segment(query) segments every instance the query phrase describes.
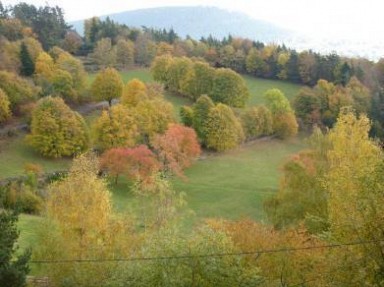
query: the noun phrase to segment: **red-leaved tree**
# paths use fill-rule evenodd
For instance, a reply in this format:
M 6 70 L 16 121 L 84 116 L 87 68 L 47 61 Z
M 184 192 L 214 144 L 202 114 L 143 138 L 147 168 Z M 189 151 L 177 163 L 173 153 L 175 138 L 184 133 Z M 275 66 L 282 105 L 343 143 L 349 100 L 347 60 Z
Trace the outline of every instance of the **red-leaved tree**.
M 128 179 L 135 180 L 140 180 L 147 181 L 153 174 L 157 173 L 160 169 L 160 165 L 156 158 L 154 154 L 146 145 L 142 145 L 132 148 L 113 148 L 107 151 L 101 156 L 100 161 L 100 168 L 107 170 L 109 174 L 115 178 L 115 184 L 117 184 L 118 176 L 124 174 Z
M 162 135 L 157 135 L 152 142 L 153 147 L 164 172 L 178 175 L 179 176 L 183 176 L 183 170 L 191 165 L 193 160 L 200 155 L 201 149 L 195 131 L 191 128 L 176 124 L 170 124 L 168 130 Z

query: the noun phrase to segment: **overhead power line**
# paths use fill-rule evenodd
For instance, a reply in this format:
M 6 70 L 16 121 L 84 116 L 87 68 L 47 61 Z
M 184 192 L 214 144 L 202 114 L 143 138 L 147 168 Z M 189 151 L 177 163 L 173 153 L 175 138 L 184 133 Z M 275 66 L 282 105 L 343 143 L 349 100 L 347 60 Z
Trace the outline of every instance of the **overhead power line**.
M 382 240 L 377 240 L 359 241 L 344 243 L 339 243 L 324 245 L 312 246 L 293 248 L 267 249 L 263 249 L 254 251 L 244 252 L 222 253 L 203 254 L 195 255 L 166 256 L 162 257 L 140 257 L 122 258 L 100 259 L 74 259 L 52 260 L 32 260 L 28 263 L 39 264 L 49 264 L 72 263 L 89 263 L 118 262 L 141 261 L 147 261 L 170 260 L 177 260 L 199 258 L 219 257 L 236 256 L 258 255 L 259 256 L 263 254 L 282 253 L 288 253 L 308 250 L 319 249 L 339 248 L 358 245 L 363 245 L 377 243 L 384 243 L 384 239 Z

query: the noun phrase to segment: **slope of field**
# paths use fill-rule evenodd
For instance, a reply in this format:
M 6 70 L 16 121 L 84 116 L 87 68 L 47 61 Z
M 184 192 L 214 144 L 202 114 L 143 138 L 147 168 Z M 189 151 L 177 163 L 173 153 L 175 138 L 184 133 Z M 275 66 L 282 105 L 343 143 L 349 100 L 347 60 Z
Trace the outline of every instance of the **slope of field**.
M 262 207 L 263 199 L 275 192 L 278 188 L 279 168 L 288 157 L 304 147 L 303 141 L 298 138 L 291 141 L 284 141 L 266 139 L 247 144 L 232 151 L 219 154 L 207 153 L 186 171 L 187 180 L 175 179 L 172 182 L 175 189 L 185 193 L 188 206 L 196 215 L 186 223 L 190 224 L 208 217 L 216 217 L 232 219 L 247 217 L 261 220 L 265 219 Z M 71 164 L 69 159 L 52 160 L 43 158 L 29 148 L 21 136 L 0 144 L 0 174 L 2 178 L 22 174 L 24 164 L 28 162 L 40 164 L 47 171 L 65 169 Z M 258 79 L 244 76 L 251 93 L 250 105 L 263 103 L 263 95 L 266 90 L 273 88 L 279 88 L 291 99 L 299 91 L 300 86 L 283 82 Z M 117 186 L 111 185 L 114 208 L 120 212 L 133 212 L 138 210 L 139 202 L 133 195 L 125 181 L 121 180 Z M 21 231 L 20 245 L 23 248 L 34 244 L 36 235 L 35 230 L 39 222 L 40 217 L 22 215 L 19 224 Z M 121 73 L 125 83 L 133 77 L 145 81 L 152 81 L 151 75 L 147 69 L 139 69 Z M 166 99 L 173 103 L 177 112 L 180 105 L 191 104 L 188 99 L 170 94 L 166 94 Z M 90 75 L 89 83 L 94 79 L 94 75 Z M 86 117 L 92 122 L 93 115 Z

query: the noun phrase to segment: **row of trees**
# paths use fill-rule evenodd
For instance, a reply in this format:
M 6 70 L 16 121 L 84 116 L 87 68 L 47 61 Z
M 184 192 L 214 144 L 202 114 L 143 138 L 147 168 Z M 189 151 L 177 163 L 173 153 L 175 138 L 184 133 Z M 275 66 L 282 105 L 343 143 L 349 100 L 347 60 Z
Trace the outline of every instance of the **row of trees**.
M 240 75 L 229 69 L 215 69 L 211 67 L 206 63 L 199 61 L 193 61 L 185 57 L 179 58 L 166 55 L 155 59 L 152 65 L 151 70 L 154 79 L 164 85 L 168 89 L 186 96 L 195 101 L 202 95 L 207 95 L 215 102 L 223 103 L 235 107 L 244 107 L 249 97 L 249 93 L 244 80 Z
M 183 123 L 187 126 L 194 128 L 203 146 L 219 151 L 231 149 L 237 146 L 245 140 L 251 140 L 259 137 L 275 134 L 278 138 L 285 139 L 291 137 L 297 134 L 298 130 L 298 125 L 293 111 L 288 101 L 282 92 L 277 89 L 273 89 L 266 92 L 265 97 L 267 106 L 257 106 L 240 110 L 234 110 L 230 107 L 221 103 L 215 105 L 213 101 L 206 95 L 201 96 L 192 107 L 187 106 L 183 106 L 180 111 L 180 115 Z

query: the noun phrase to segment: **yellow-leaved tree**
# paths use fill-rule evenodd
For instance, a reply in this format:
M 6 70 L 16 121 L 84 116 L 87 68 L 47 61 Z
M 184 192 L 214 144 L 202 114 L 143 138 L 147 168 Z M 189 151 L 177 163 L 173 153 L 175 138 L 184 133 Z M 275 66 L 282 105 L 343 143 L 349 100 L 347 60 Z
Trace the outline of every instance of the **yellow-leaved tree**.
M 129 107 L 136 107 L 140 100 L 143 100 L 147 98 L 147 88 L 145 84 L 141 81 L 135 78 L 127 83 L 124 87 L 123 92 L 121 99 L 121 103 Z
M 9 100 L 5 92 L 0 88 L 0 124 L 4 123 L 7 120 L 11 117 L 10 104 Z
M 223 104 L 219 104 L 215 107 L 210 109 L 206 123 L 206 144 L 208 148 L 211 148 L 217 151 L 223 151 L 228 150 L 234 148 L 244 140 L 244 133 L 240 121 L 236 117 L 232 110 L 229 106 Z
M 164 133 L 167 129 L 169 124 L 175 122 L 173 106 L 172 104 L 164 100 L 155 98 L 156 99 L 150 100 L 141 101 L 134 110 L 135 119 L 139 130 L 140 136 L 140 141 L 147 144 L 151 141 L 156 134 L 160 134 Z
M 133 112 L 133 111 L 120 104 L 112 106 L 108 111 L 103 111 L 100 117 L 96 121 L 93 127 L 93 133 L 96 146 L 101 150 L 105 150 L 116 147 L 132 147 L 136 144 L 138 135 L 138 130 Z
M 89 263 L 77 264 L 70 260 L 103 259 L 109 259 L 127 256 L 128 251 L 133 245 L 129 231 L 131 227 L 128 220 L 123 221 L 112 215 L 111 196 L 105 181 L 97 176 L 98 164 L 96 157 L 91 154 L 86 154 L 75 159 L 67 177 L 50 185 L 48 189 L 48 196 L 46 202 L 46 213 L 39 231 L 37 248 L 34 253 L 34 258 L 38 260 L 63 260 L 68 262 L 57 265 L 49 265 L 41 266 L 44 272 L 56 286 L 104 286 L 112 277 L 117 263 L 107 263 L 99 264 Z
M 92 84 L 91 90 L 96 99 L 103 101 L 108 101 L 110 107 L 112 104 L 112 100 L 115 98 L 120 98 L 122 94 L 123 88 L 123 82 L 121 78 L 119 73 L 113 68 L 106 68 L 97 74 L 95 79 Z
M 61 98 L 53 97 L 46 97 L 39 100 L 36 107 L 32 113 L 31 132 L 27 137 L 28 143 L 38 152 L 45 156 L 57 158 L 64 156 L 71 156 L 85 151 L 89 145 L 89 133 L 85 122 L 81 115 L 71 110 L 64 102 Z
M 332 149 L 328 151 L 329 169 L 325 184 L 329 195 L 328 204 L 331 238 L 335 241 L 343 243 L 350 242 L 371 242 L 353 246 L 336 259 L 342 267 L 343 272 L 338 272 L 339 281 L 345 282 L 346 286 L 361 286 L 368 283 L 372 286 L 380 286 L 384 279 L 384 260 L 382 255 L 384 251 L 383 243 L 384 225 L 384 199 L 383 195 L 384 185 L 383 174 L 384 170 L 383 159 L 383 152 L 376 142 L 369 138 L 370 120 L 364 115 L 357 117 L 353 112 L 343 109 L 334 128 L 330 131 L 329 138 Z

